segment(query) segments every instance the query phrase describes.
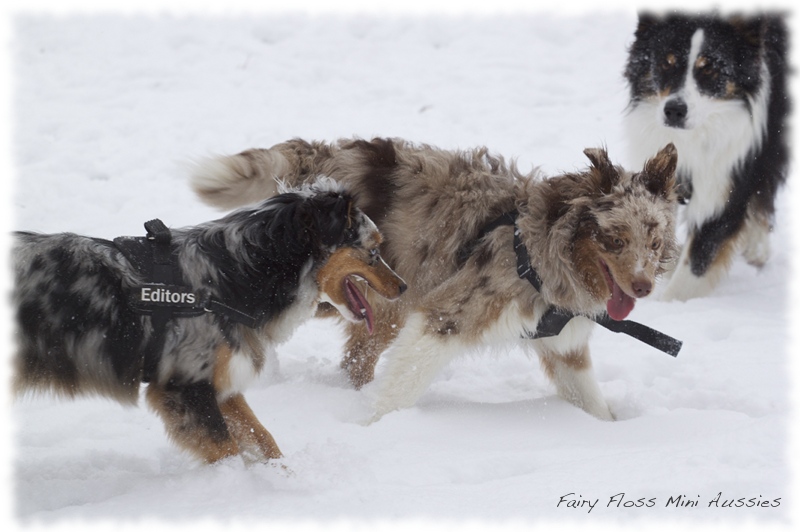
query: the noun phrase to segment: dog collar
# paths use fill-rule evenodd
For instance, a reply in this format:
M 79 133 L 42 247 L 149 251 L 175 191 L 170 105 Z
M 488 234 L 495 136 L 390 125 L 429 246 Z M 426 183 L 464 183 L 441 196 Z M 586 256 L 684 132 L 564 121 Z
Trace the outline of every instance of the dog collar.
M 532 332 L 525 329 L 521 338 L 534 339 L 557 336 L 574 317 L 583 316 L 613 332 L 626 334 L 669 355 L 677 357 L 683 342 L 637 322 L 626 320 L 614 320 L 605 312 L 598 315 L 582 315 L 550 305 L 537 324 L 536 331 Z M 527 249 L 522 241 L 517 223 L 518 211 L 514 210 L 503 214 L 483 227 L 476 238 L 467 243 L 458 252 L 458 261 L 463 264 L 484 236 L 498 227 L 510 225 L 514 226 L 514 238 L 513 243 L 517 261 L 517 273 L 520 278 L 526 280 L 541 294 L 542 290 L 542 280 L 532 265 Z

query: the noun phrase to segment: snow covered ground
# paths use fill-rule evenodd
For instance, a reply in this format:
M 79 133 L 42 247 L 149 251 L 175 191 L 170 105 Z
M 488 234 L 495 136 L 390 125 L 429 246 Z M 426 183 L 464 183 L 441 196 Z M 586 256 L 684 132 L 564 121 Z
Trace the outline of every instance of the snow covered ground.
M 246 467 L 237 459 L 209 467 L 193 461 L 168 442 L 159 419 L 144 406 L 134 410 L 100 398 L 63 403 L 42 397 L 9 404 L 10 476 L 7 498 L 12 524 L 31 526 L 241 525 L 252 522 L 274 526 L 367 526 L 432 522 L 441 526 L 617 525 L 730 526 L 756 523 L 760 527 L 786 525 L 798 508 L 790 484 L 791 386 L 788 354 L 793 243 L 798 239 L 789 204 L 796 204 L 797 182 L 780 200 L 772 261 L 759 273 L 740 261 L 713 297 L 684 303 L 641 300 L 631 318 L 684 340 L 684 349 L 676 360 L 625 337 L 597 329 L 591 344 L 597 376 L 618 422 L 602 423 L 558 398 L 535 361 L 515 351 L 460 358 L 441 373 L 418 405 L 366 426 L 368 407 L 364 395 L 351 389 L 338 366 L 343 336 L 336 322 L 315 320 L 303 326 L 246 398 L 286 455 L 282 462 L 292 473 L 269 465 Z M 16 184 L 9 201 L 11 228 L 50 232 L 70 231 L 104 237 L 141 234 L 143 221 L 157 216 L 173 227 L 198 223 L 220 215 L 199 203 L 186 185 L 186 160 L 268 146 L 292 137 L 332 139 L 344 136 L 398 136 L 451 149 L 483 144 L 526 167 L 538 165 L 549 174 L 584 167 L 583 148 L 605 144 L 614 160 L 626 163 L 621 117 L 627 100 L 621 72 L 635 25 L 633 9 L 560 15 L 546 12 L 438 15 L 262 13 L 253 15 L 16 15 L 11 20 L 11 155 Z M 725 500 L 769 501 L 770 507 L 721 508 Z M 679 497 L 697 506 L 669 504 Z

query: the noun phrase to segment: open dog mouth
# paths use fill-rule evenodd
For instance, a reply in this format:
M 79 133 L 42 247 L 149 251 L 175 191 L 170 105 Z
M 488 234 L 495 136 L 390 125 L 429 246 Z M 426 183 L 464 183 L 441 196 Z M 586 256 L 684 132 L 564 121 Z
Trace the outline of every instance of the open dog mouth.
M 635 299 L 624 292 L 615 280 L 607 264 L 600 258 L 600 265 L 608 286 L 611 291 L 611 298 L 606 302 L 608 315 L 613 319 L 618 321 L 625 319 L 633 309 L 635 304 Z
M 317 286 L 319 290 L 319 300 L 333 305 L 344 319 L 353 322 L 364 322 L 369 333 L 372 334 L 376 323 L 372 307 L 362 291 L 367 286 L 384 299 L 391 301 L 397 299 L 407 288 L 405 282 L 382 260 L 377 252 L 369 254 L 368 258 L 364 256 L 363 250 L 349 247 L 344 247 L 335 251 L 319 269 L 316 275 Z
M 352 281 L 348 275 L 344 280 L 344 291 L 347 301 L 347 305 L 351 312 L 354 319 L 358 321 L 365 320 L 368 331 L 372 335 L 374 324 L 374 318 L 372 309 L 365 297 Z

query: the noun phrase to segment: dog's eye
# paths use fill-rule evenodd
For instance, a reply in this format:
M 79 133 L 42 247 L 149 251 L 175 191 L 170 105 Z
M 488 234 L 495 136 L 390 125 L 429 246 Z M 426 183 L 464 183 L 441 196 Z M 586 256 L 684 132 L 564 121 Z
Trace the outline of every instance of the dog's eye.
M 717 79 L 721 73 L 713 59 L 706 57 L 700 57 L 695 64 L 696 69 L 698 75 L 703 76 L 707 78 Z
M 615 237 L 610 240 L 610 245 L 609 247 L 611 251 L 620 251 L 625 246 L 625 242 L 622 238 L 618 237 Z
M 652 242 L 651 247 L 652 250 L 658 250 L 661 246 L 661 240 L 657 239 Z
M 695 64 L 696 68 L 706 71 L 710 71 L 713 70 L 713 63 L 707 56 L 701 56 L 697 58 Z
M 377 257 L 379 254 L 379 249 L 377 248 L 373 248 L 369 250 L 369 255 L 372 257 Z

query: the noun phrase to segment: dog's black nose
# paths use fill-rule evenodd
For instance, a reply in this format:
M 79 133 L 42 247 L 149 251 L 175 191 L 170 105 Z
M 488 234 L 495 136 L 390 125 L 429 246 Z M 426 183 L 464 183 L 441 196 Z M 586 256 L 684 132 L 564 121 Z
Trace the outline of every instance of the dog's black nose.
M 407 289 L 408 288 L 407 284 L 403 283 L 404 284 L 400 284 L 398 288 L 399 294 L 403 294 Z
M 674 99 L 669 101 L 665 104 L 664 111 L 665 124 L 670 127 L 681 128 L 685 128 L 685 122 L 688 112 L 688 108 L 685 102 L 681 99 Z

